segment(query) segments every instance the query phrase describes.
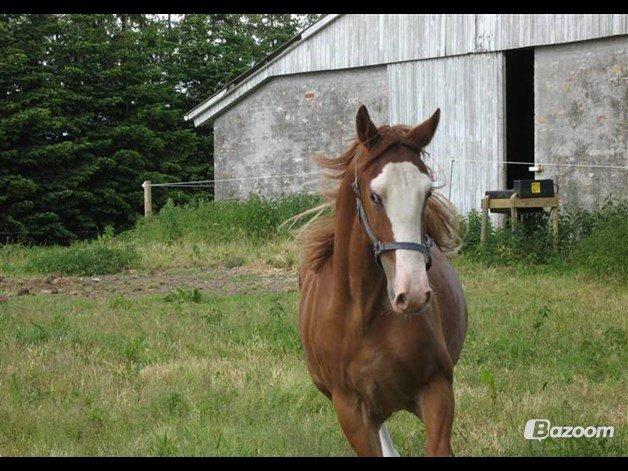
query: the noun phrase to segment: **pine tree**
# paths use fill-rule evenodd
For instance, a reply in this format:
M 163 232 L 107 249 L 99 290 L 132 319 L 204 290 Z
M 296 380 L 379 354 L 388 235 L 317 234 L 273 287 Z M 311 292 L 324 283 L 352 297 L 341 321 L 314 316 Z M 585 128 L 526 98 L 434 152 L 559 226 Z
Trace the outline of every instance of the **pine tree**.
M 73 143 L 64 143 L 64 125 L 55 113 L 55 109 L 58 105 L 58 80 L 51 57 L 51 44 L 58 29 L 58 17 L 51 15 L 3 15 L 0 19 L 1 48 L 0 55 L 0 92 L 3 98 L 0 103 L 0 229 L 4 240 L 48 242 L 53 241 L 64 241 L 72 238 L 72 233 L 65 228 L 61 218 L 55 208 L 64 190 L 63 185 L 57 181 L 59 168 L 68 168 L 70 157 L 74 149 Z
M 176 181 L 212 178 L 212 126 L 196 128 L 181 119 L 184 114 L 295 34 L 309 18 L 295 15 L 186 15 L 178 21 L 153 15 L 91 15 L 0 15 L 0 213 L 0 240 L 28 243 L 67 243 L 76 239 L 96 236 L 107 226 L 123 229 L 131 226 L 141 212 L 142 197 L 140 185 L 143 180 Z M 191 191 L 168 190 L 154 195 L 157 208 L 167 196 L 184 203 L 194 195 Z

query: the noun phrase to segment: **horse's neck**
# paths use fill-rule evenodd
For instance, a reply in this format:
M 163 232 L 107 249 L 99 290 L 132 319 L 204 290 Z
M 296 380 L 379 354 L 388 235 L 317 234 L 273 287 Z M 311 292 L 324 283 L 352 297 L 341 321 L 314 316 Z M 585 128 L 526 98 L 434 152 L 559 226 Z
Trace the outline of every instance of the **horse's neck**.
M 345 191 L 339 194 L 336 207 L 334 247 L 333 253 L 334 297 L 351 311 L 367 317 L 373 314 L 374 307 L 379 304 L 383 290 L 385 294 L 386 279 L 382 269 L 378 266 L 374 256 L 373 249 L 359 221 L 357 214 L 353 192 L 345 187 Z

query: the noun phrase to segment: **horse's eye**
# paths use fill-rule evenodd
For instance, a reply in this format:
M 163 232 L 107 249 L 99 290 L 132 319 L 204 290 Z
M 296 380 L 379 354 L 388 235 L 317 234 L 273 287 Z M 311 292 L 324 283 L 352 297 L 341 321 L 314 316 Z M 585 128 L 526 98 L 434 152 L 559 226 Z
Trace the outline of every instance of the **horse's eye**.
M 376 204 L 380 204 L 381 202 L 381 198 L 375 192 L 371 192 L 370 194 L 370 198 L 372 201 L 372 202 Z

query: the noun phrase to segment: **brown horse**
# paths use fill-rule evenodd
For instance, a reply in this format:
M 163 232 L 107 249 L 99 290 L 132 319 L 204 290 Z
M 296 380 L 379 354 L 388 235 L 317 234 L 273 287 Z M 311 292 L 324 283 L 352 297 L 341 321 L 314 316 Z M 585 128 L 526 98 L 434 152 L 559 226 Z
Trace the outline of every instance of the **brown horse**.
M 397 456 L 384 422 L 396 411 L 405 410 L 415 414 L 426 426 L 428 455 L 452 455 L 450 440 L 454 412 L 453 367 L 459 356 L 467 326 L 467 308 L 461 285 L 447 257 L 456 253 L 460 245 L 458 214 L 452 204 L 433 189 L 431 172 L 421 158 L 423 149 L 431 140 L 438 125 L 440 110 L 415 128 L 404 126 L 374 126 L 366 108 L 361 106 L 356 116 L 357 138 L 346 152 L 336 159 L 316 158 L 317 162 L 337 184 L 327 195 L 334 214 L 314 220 L 300 234 L 305 256 L 299 271 L 300 303 L 299 329 L 311 378 L 318 389 L 331 399 L 343 432 L 356 453 L 361 456 Z M 374 245 L 383 250 L 374 256 Z M 433 239 L 435 246 L 428 250 L 429 240 Z

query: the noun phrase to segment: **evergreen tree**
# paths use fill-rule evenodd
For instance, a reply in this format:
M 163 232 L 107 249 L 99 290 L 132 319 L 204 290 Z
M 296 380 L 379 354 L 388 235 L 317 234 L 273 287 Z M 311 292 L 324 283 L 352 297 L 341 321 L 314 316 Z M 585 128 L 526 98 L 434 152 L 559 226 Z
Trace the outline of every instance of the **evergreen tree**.
M 0 19 L 0 126 L 0 230 L 3 240 L 34 240 L 42 243 L 48 240 L 66 240 L 72 237 L 72 233 L 66 229 L 57 210 L 52 208 L 61 198 L 63 188 L 57 181 L 60 169 L 71 167 L 70 156 L 74 150 L 72 143 L 65 144 L 63 123 L 53 109 L 59 105 L 58 89 L 58 79 L 51 56 L 51 49 L 59 26 L 57 17 L 50 15 L 3 15 Z
M 212 126 L 195 129 L 181 119 L 184 114 L 295 34 L 312 17 L 289 15 L 186 15 L 178 19 L 154 15 L 91 15 L 0 15 L 0 218 L 0 240 L 30 243 L 67 243 L 78 238 L 93 237 L 109 225 L 122 229 L 130 226 L 141 212 L 142 196 L 139 184 L 147 179 L 157 182 L 204 179 L 212 178 Z M 191 191 L 155 192 L 155 202 L 158 207 L 167 195 L 182 203 L 191 197 Z

